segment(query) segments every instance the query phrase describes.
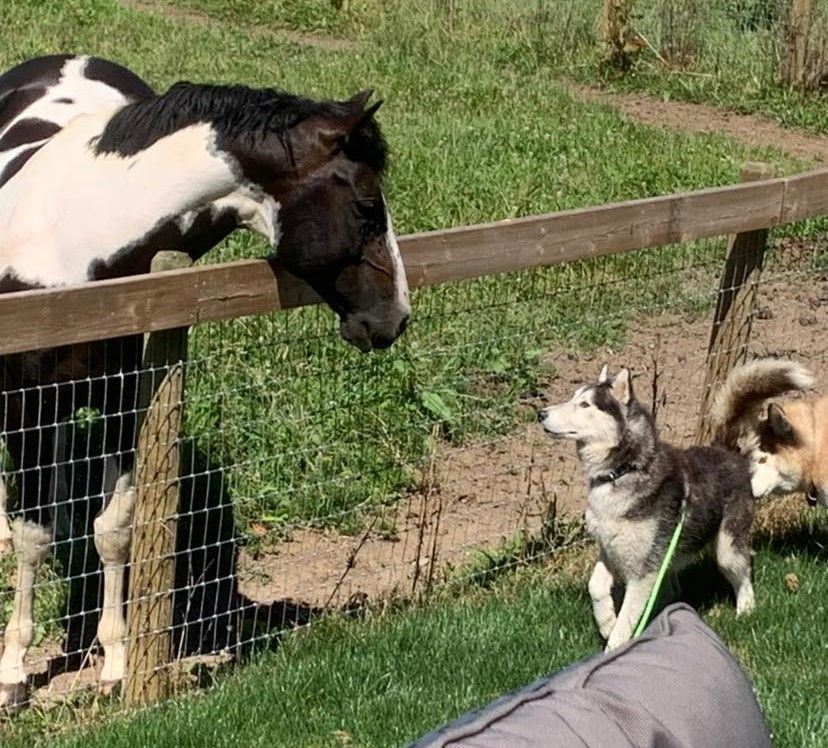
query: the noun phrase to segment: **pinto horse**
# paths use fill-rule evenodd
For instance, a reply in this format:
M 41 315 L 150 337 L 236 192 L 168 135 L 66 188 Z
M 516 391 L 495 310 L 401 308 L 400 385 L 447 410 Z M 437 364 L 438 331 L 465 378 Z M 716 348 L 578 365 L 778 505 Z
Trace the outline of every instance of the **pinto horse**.
M 164 248 L 186 251 L 195 261 L 237 228 L 246 228 L 264 236 L 288 270 L 308 283 L 340 318 L 340 336 L 362 351 L 387 347 L 404 331 L 411 310 L 404 269 L 381 187 L 387 147 L 373 116 L 381 101 L 367 108 L 370 90 L 345 101 L 314 101 L 271 89 L 177 83 L 160 96 L 130 70 L 106 60 L 83 56 L 53 56 L 29 60 L 0 76 L 0 292 L 56 287 L 148 272 L 153 255 Z M 97 633 L 104 655 L 101 682 L 115 684 L 125 675 L 124 571 L 128 558 L 135 493 L 133 475 L 141 335 L 6 356 L 2 360 L 2 434 L 16 471 L 19 504 L 11 522 L 5 513 L 6 485 L 0 482 L 0 547 L 13 548 L 17 563 L 15 596 L 0 661 L 0 706 L 19 707 L 27 698 L 26 652 L 32 641 L 34 585 L 37 568 L 54 541 L 54 513 L 67 491 L 55 462 L 63 423 L 81 407 L 98 408 L 104 423 L 103 509 L 94 521 L 94 540 L 103 568 L 103 604 Z

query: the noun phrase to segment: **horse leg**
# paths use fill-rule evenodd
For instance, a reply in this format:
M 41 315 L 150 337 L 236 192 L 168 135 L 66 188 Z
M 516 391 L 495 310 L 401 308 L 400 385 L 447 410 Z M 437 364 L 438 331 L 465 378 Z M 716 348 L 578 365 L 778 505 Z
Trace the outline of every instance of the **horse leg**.
M 53 523 L 56 540 L 66 540 L 71 538 L 71 520 L 69 512 L 69 487 L 67 479 L 68 464 L 67 443 L 69 434 L 70 424 L 66 422 L 60 422 L 56 427 L 54 456 L 50 478 L 49 494 L 49 503 L 52 509 Z
M 43 559 L 48 555 L 52 540 L 48 509 L 44 504 L 45 495 L 42 465 L 48 465 L 53 455 L 51 447 L 54 443 L 54 426 L 41 427 L 28 425 L 6 437 L 10 454 L 20 469 L 21 515 L 14 520 L 12 539 L 17 565 L 12 611 L 4 635 L 4 648 L 0 663 L 0 707 L 11 710 L 22 707 L 28 698 L 25 656 L 34 636 L 33 606 L 37 569 Z M 48 402 L 32 398 L 36 410 L 41 413 L 48 410 Z
M 105 500 L 104 508 L 94 522 L 94 540 L 103 568 L 103 594 L 102 611 L 98 627 L 98 639 L 104 651 L 104 660 L 100 678 L 102 687 L 107 690 L 121 681 L 126 673 L 126 638 L 125 593 L 126 571 L 129 558 L 136 491 L 134 485 L 133 469 L 136 428 L 138 380 L 138 357 L 142 338 L 138 336 L 111 343 L 119 347 L 118 368 L 126 374 L 114 377 L 109 381 L 103 407 L 106 431 L 104 441 L 106 454 L 105 491 L 109 487 L 112 474 L 117 475 L 112 492 Z
M 8 496 L 5 475 L 0 474 L 0 557 L 10 554 L 13 550 L 12 533 L 11 527 L 8 516 L 7 506 Z
M 33 640 L 34 630 L 33 612 L 35 579 L 38 566 L 48 554 L 51 542 L 51 530 L 39 524 L 19 518 L 14 523 L 13 543 L 16 556 L 17 568 L 14 597 L 11 614 L 5 630 L 3 655 L 0 659 L 0 708 L 14 710 L 24 706 L 28 698 L 27 675 L 25 668 L 25 655 Z
M 103 604 L 97 632 L 104 654 L 104 662 L 100 677 L 103 686 L 107 687 L 121 681 L 125 675 L 126 657 L 126 624 L 124 609 L 125 572 L 129 557 L 135 496 L 131 471 L 118 477 L 113 491 L 104 509 L 94 521 L 94 542 L 102 562 L 103 572 Z

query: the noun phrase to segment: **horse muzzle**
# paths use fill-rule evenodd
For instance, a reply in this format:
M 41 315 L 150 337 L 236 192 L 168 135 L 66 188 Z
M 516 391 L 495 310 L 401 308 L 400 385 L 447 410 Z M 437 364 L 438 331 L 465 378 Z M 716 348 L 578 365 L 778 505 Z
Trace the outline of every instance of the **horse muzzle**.
M 398 315 L 397 321 L 385 320 L 378 322 L 369 317 L 358 314 L 351 314 L 344 317 L 340 324 L 340 335 L 347 342 L 365 353 L 375 350 L 387 349 L 400 337 L 407 328 L 410 312 L 406 311 Z

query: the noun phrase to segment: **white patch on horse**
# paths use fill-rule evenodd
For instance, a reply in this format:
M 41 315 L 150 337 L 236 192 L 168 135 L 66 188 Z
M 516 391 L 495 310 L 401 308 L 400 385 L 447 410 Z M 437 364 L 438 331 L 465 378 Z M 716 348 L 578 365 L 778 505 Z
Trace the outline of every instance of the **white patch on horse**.
M 238 189 L 225 197 L 215 201 L 211 207 L 211 213 L 214 220 L 227 211 L 233 212 L 237 217 L 239 225 L 264 237 L 272 248 L 277 248 L 281 235 L 281 225 L 278 219 L 281 206 L 274 198 L 251 184 Z
M 386 238 L 386 245 L 392 261 L 393 272 L 397 303 L 401 309 L 410 313 L 410 292 L 407 277 L 399 247 L 394 230 L 389 210 L 383 196 L 385 210 L 387 227 Z
M 206 122 L 178 130 L 131 157 L 124 157 L 111 153 L 96 155 L 90 144 L 99 136 L 115 110 L 111 109 L 99 114 L 79 116 L 41 148 L 0 193 L 0 273 L 12 271 L 21 281 L 49 287 L 87 282 L 92 262 L 107 262 L 118 250 L 135 245 L 164 222 L 206 206 L 237 188 L 234 166 L 215 146 L 215 131 Z
M 22 119 L 37 119 L 53 123 L 63 128 L 75 117 L 85 114 L 92 114 L 103 108 L 126 104 L 127 100 L 120 92 L 104 83 L 86 78 L 84 74 L 89 57 L 83 56 L 67 60 L 62 69 L 57 83 L 47 89 L 43 96 L 32 103 L 0 129 L 0 137 Z M 36 146 L 44 141 L 36 141 L 0 154 L 0 174 L 5 167 L 19 152 Z M 71 100 L 72 104 L 56 102 L 60 100 Z
M 178 228 L 182 235 L 187 234 L 191 229 L 195 221 L 199 214 L 198 211 L 189 211 L 179 216 L 176 222 Z

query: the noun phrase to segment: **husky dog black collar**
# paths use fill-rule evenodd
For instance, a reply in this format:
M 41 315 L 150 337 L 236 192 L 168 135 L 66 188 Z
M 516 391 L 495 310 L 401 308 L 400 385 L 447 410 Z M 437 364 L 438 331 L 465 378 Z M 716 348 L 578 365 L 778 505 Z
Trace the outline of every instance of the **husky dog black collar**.
M 625 475 L 635 470 L 635 466 L 629 463 L 624 463 L 613 470 L 593 477 L 590 480 L 590 488 L 595 488 L 604 484 L 614 482 Z

